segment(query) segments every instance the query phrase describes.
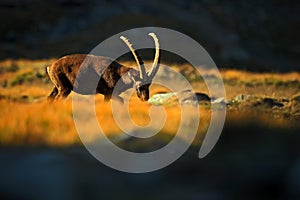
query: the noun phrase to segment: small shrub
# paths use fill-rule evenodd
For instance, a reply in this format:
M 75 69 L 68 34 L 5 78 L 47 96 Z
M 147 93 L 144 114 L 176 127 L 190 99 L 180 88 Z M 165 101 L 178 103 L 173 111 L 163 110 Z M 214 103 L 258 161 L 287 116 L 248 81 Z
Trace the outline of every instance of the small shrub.
M 11 62 L 13 63 L 9 66 L 7 67 L 6 65 L 5 67 L 3 66 L 0 67 L 0 75 L 2 73 L 11 72 L 15 72 L 19 70 L 20 68 L 18 64 L 14 62 Z
M 11 80 L 9 85 L 12 86 L 20 85 L 26 82 L 31 82 L 33 81 L 35 77 L 34 73 L 30 72 L 25 72 L 27 73 L 17 75 L 16 77 Z
M 26 83 L 32 83 L 33 81 L 37 81 L 45 83 L 49 82 L 48 81 L 48 77 L 44 74 L 43 74 L 39 71 L 29 71 L 31 72 L 27 72 L 20 74 L 16 75 L 9 83 L 10 86 L 14 86 L 19 85 Z
M 35 73 L 35 77 L 38 79 L 43 79 L 44 77 L 40 72 L 36 72 L 38 73 Z
M 18 64 L 14 62 L 9 66 L 11 67 L 8 67 L 7 71 L 10 72 L 15 72 L 19 70 L 21 68 L 17 65 Z

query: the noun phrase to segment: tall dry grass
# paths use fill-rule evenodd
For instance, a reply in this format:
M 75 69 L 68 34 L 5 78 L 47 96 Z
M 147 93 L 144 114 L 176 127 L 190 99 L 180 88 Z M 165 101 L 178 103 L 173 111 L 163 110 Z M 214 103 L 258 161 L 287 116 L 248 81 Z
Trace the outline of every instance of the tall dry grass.
M 0 144 L 14 144 L 18 145 L 23 144 L 39 144 L 64 145 L 78 143 L 78 138 L 75 129 L 72 116 L 71 104 L 68 102 L 55 103 L 50 105 L 46 102 L 43 102 L 31 104 L 14 102 L 2 100 L 0 102 L 1 111 L 0 116 Z
M 0 105 L 1 109 L 0 116 L 0 141 L 1 145 L 41 145 L 60 146 L 80 144 L 80 140 L 77 133 L 73 119 L 72 108 L 72 100 L 54 102 L 50 104 L 44 100 L 44 101 L 33 103 L 23 103 L 4 100 L 0 100 Z M 96 105 L 96 114 L 100 125 L 102 129 L 107 136 L 115 136 L 123 134 L 113 117 L 110 103 L 97 102 Z M 149 115 L 150 105 L 138 102 L 140 100 L 133 100 L 129 108 L 132 119 L 133 122 L 141 126 L 146 126 L 150 121 Z M 180 107 L 176 106 L 165 108 L 166 116 L 166 122 L 161 132 L 165 134 L 172 135 L 176 134 L 181 118 Z M 205 133 L 210 116 L 208 111 L 201 109 L 201 116 L 202 116 L 199 127 L 199 132 Z M 86 108 L 82 107 L 83 112 Z

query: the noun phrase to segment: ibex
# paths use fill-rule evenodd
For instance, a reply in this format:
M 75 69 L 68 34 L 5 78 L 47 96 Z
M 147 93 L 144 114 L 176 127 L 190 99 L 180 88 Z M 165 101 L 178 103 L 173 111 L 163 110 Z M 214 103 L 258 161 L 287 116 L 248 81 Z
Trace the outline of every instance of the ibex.
M 145 68 L 144 63 L 139 55 L 132 46 L 128 39 L 123 36 L 120 37 L 129 48 L 139 68 L 139 70 L 120 64 L 109 57 L 97 56 L 89 54 L 75 54 L 66 56 L 61 58 L 46 68 L 46 72 L 53 83 L 54 87 L 47 100 L 55 100 L 67 97 L 72 90 L 77 93 L 82 94 L 92 94 L 99 93 L 104 95 L 104 100 L 109 101 L 112 97 L 123 102 L 123 100 L 119 95 L 130 88 L 135 88 L 138 98 L 142 101 L 147 101 L 149 98 L 149 87 L 158 70 L 160 62 L 160 52 L 158 39 L 154 33 L 148 33 L 153 38 L 155 45 L 155 57 L 151 68 L 147 73 Z M 89 85 L 89 81 L 97 81 L 98 84 L 93 88 Z M 118 87 L 118 91 L 113 91 L 117 84 L 121 83 L 121 87 Z M 80 77 L 84 77 L 84 81 L 80 81 Z

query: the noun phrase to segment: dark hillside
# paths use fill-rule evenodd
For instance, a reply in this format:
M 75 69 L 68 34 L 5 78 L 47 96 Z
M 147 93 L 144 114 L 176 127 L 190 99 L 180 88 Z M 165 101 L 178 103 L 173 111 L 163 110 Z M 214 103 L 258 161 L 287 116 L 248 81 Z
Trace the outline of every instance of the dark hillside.
M 174 0 L 162 1 L 158 0 L 146 1 L 133 0 L 129 2 L 124 0 L 105 1 L 87 0 L 59 0 L 49 1 L 27 0 L 2 0 L 0 4 L 0 59 L 11 58 L 42 58 L 57 57 L 76 52 L 88 52 L 100 42 L 114 34 L 132 28 L 146 26 L 156 26 L 174 29 L 182 32 L 196 39 L 211 55 L 219 67 L 240 68 L 254 70 L 265 70 L 286 71 L 299 69 L 299 54 L 300 48 L 299 43 L 300 6 L 298 1 L 253 1 L 249 0 L 235 1 L 195 1 L 184 1 Z

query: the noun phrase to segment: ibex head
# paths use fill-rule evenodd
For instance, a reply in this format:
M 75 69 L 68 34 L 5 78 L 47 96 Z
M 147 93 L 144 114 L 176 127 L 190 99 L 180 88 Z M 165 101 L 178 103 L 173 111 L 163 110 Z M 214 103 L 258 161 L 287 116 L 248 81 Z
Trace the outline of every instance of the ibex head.
M 156 50 L 154 60 L 151 68 L 147 73 L 145 68 L 144 63 L 139 55 L 132 46 L 132 45 L 126 37 L 122 36 L 120 37 L 125 43 L 131 51 L 134 57 L 139 68 L 139 72 L 138 74 L 134 74 L 130 72 L 128 74 L 131 79 L 132 79 L 133 83 L 133 87 L 135 88 L 138 98 L 143 101 L 147 101 L 149 98 L 149 88 L 152 82 L 152 80 L 156 74 L 158 70 L 160 62 L 160 49 L 158 40 L 157 36 L 153 33 L 149 33 L 148 35 L 152 37 L 154 41 Z

